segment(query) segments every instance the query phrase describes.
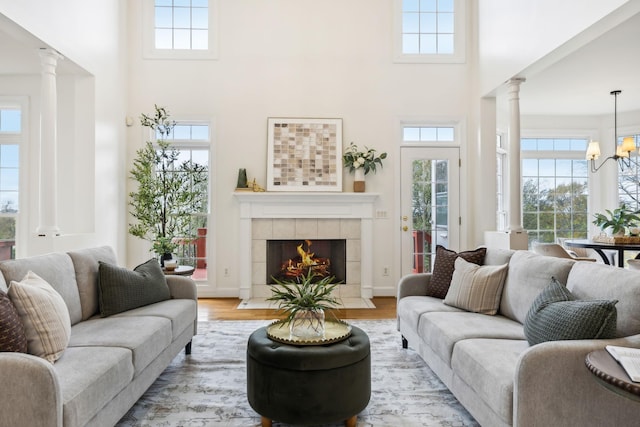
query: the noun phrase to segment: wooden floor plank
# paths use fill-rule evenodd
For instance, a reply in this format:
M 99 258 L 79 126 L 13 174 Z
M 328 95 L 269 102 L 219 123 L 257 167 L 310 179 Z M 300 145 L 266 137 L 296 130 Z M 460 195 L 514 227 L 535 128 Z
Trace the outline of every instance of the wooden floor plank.
M 241 300 L 236 298 L 202 298 L 198 300 L 198 316 L 200 321 L 213 320 L 269 320 L 281 318 L 277 311 L 272 309 L 236 309 Z M 342 309 L 334 310 L 336 317 L 340 319 L 391 319 L 396 317 L 396 301 L 395 297 L 375 297 L 371 300 L 376 307 L 375 309 Z

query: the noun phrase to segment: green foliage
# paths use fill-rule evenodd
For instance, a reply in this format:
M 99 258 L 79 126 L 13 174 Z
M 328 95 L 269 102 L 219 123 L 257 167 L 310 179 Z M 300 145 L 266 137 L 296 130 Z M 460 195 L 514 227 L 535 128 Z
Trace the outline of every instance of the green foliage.
M 345 151 L 343 158 L 345 167 L 348 167 L 350 172 L 354 172 L 357 168 L 364 168 L 365 175 L 369 173 L 370 171 L 376 173 L 377 166 L 382 167 L 382 160 L 386 159 L 388 153 L 384 152 L 377 156 L 376 155 L 376 150 L 365 147 L 365 151 L 361 151 L 352 141 Z
M 136 221 L 129 225 L 129 233 L 135 236 L 154 243 L 154 251 L 159 254 L 170 252 L 175 248 L 174 238 L 178 237 L 190 239 L 196 237 L 193 233 L 196 228 L 191 226 L 194 213 L 204 211 L 207 197 L 202 197 L 206 189 L 208 172 L 206 167 L 190 160 L 179 162 L 180 151 L 166 141 L 159 139 L 155 144 L 151 141 L 147 141 L 144 147 L 137 151 L 129 177 L 138 183 L 137 190 L 130 193 L 130 214 Z M 155 106 L 155 116 L 141 115 L 141 124 L 159 133 L 163 138 L 170 134 L 175 125 L 164 108 Z
M 547 189 L 539 189 L 537 179 L 526 179 L 523 184 L 522 202 L 523 210 L 523 226 L 528 232 L 530 241 L 545 242 L 549 243 L 555 242 L 557 238 L 586 238 L 588 225 L 587 208 L 587 182 L 572 182 L 568 184 L 558 184 L 555 188 Z
M 330 294 L 340 282 L 334 282 L 335 276 L 327 276 L 317 281 L 317 276 L 310 267 L 306 275 L 298 277 L 296 281 L 281 281 L 273 277 L 272 278 L 277 285 L 273 285 L 271 290 L 273 295 L 266 300 L 277 302 L 281 311 L 287 314 L 284 322 L 291 322 L 297 312 L 302 310 L 317 311 L 333 308 L 339 304 L 338 300 Z
M 610 227 L 612 232 L 614 234 L 626 231 L 626 228 L 630 227 L 639 222 L 640 222 L 640 218 L 638 215 L 640 211 L 635 211 L 626 207 L 626 203 L 622 203 L 620 206 L 612 211 L 607 209 L 606 211 L 607 215 L 600 213 L 595 214 L 593 224 L 597 225 L 603 231 Z

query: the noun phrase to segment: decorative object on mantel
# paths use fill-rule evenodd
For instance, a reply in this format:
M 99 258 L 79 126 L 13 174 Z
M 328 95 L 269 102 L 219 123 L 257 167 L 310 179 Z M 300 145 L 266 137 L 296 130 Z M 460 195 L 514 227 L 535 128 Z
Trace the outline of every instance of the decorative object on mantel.
M 637 149 L 634 137 L 630 136 L 623 138 L 621 145 L 618 145 L 617 122 L 617 98 L 621 91 L 622 90 L 614 90 L 609 93 L 614 96 L 614 152 L 615 154 L 606 158 L 597 168 L 595 165 L 595 160 L 599 158 L 601 153 L 599 143 L 595 141 L 589 143 L 586 154 L 586 159 L 590 160 L 591 170 L 592 174 L 596 172 L 610 159 L 616 160 L 623 171 L 625 167 L 631 167 L 631 161 L 630 153 Z
M 266 300 L 277 302 L 280 310 L 286 314 L 286 317 L 279 326 L 288 326 L 292 336 L 303 338 L 312 338 L 323 337 L 325 333 L 325 310 L 335 308 L 340 302 L 330 294 L 340 282 L 334 282 L 335 276 L 320 277 L 314 271 L 313 266 L 309 266 L 306 275 L 298 276 L 294 279 L 283 281 L 271 277 L 276 284 L 271 287 L 272 296 Z
M 237 184 L 236 187 L 236 191 L 252 191 L 252 188 L 249 187 L 247 179 L 246 169 L 242 168 L 240 168 L 238 174 Z
M 140 118 L 142 126 L 149 128 L 151 138 L 141 149 L 137 150 L 129 177 L 137 182 L 137 189 L 129 193 L 130 199 L 129 203 L 130 213 L 135 221 L 129 225 L 129 234 L 150 241 L 154 252 L 158 254 L 162 265 L 165 259 L 171 259 L 171 254 L 177 246 L 176 239 L 187 240 L 196 239 L 197 235 L 191 235 L 196 229 L 192 227 L 194 212 L 204 212 L 207 202 L 202 196 L 202 187 L 207 185 L 208 173 L 207 166 L 196 163 L 190 160 L 180 161 L 180 150 L 171 145 L 166 139 L 171 133 L 176 125 L 165 108 L 154 105 L 155 111 L 154 115 L 142 114 Z
M 358 148 L 352 141 L 345 151 L 343 157 L 344 163 L 344 167 L 348 167 L 350 172 L 354 172 L 354 192 L 365 192 L 365 175 L 370 172 L 376 173 L 378 164 L 382 169 L 382 162 L 387 156 L 386 152 L 381 153 L 379 156 L 376 156 L 376 150 L 365 146 L 363 151 Z
M 621 205 L 612 211 L 607 209 L 606 211 L 607 215 L 600 213 L 593 214 L 595 218 L 593 224 L 597 225 L 604 232 L 611 228 L 611 235 L 614 237 L 624 237 L 627 229 L 633 229 L 637 232 L 637 223 L 640 223 L 640 211 L 629 209 L 624 202 Z
M 339 164 L 340 153 L 342 152 L 342 119 L 278 118 L 268 118 L 268 148 L 267 191 L 342 191 L 342 171 Z
M 254 178 L 250 187 L 250 189 L 254 192 L 265 192 L 265 189 L 258 184 L 257 183 L 255 178 Z

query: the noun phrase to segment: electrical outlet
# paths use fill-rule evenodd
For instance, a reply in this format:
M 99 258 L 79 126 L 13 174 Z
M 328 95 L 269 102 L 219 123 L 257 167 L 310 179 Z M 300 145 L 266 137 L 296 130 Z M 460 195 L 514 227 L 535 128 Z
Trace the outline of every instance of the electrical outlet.
M 224 277 L 228 277 L 230 276 L 229 269 L 230 268 L 226 267 L 224 269 Z
M 387 266 L 383 267 L 383 271 L 382 275 L 385 276 L 389 276 L 389 268 L 390 267 Z

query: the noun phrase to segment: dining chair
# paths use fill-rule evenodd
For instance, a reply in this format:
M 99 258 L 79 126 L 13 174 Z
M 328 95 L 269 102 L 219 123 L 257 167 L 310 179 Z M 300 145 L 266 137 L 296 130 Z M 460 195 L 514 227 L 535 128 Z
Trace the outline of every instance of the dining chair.
M 558 244 L 554 243 L 534 243 L 532 247 L 533 252 L 541 255 L 572 259 L 578 261 L 585 261 L 594 262 L 597 260 L 595 258 L 587 257 L 575 256 L 569 253 L 565 248 Z

